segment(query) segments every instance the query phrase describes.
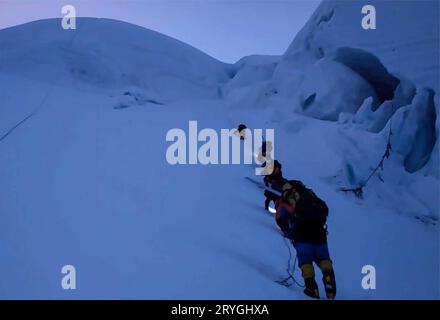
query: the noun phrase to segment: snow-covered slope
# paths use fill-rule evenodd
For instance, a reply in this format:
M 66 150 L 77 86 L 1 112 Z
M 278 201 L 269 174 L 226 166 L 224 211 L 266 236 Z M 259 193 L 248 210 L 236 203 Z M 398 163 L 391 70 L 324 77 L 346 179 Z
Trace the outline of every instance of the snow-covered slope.
M 408 73 L 405 78 L 381 60 L 388 72 L 379 74 L 400 79 L 395 99 L 399 108 L 385 112 L 386 100 L 373 111 L 375 89 L 366 78 L 336 60 L 334 55 L 311 59 L 308 51 L 295 43 L 305 38 L 323 9 L 336 5 L 332 20 L 348 12 L 344 6 L 330 2 L 321 6 L 283 57 L 250 56 L 233 65 L 225 65 L 186 45 L 148 30 L 120 22 L 100 19 L 78 19 L 78 31 L 60 31 L 59 20 L 45 20 L 0 31 L 0 274 L 0 298 L 192 298 L 303 299 L 300 287 L 285 288 L 274 282 L 286 275 L 288 250 L 271 216 L 262 209 L 264 199 L 261 190 L 243 178 L 253 175 L 255 167 L 248 165 L 169 165 L 166 161 L 166 132 L 172 128 L 187 128 L 189 120 L 197 120 L 200 128 L 232 128 L 243 121 L 250 128 L 274 128 L 276 135 L 276 156 L 282 163 L 285 176 L 291 179 L 301 179 L 329 204 L 329 244 L 338 280 L 338 298 L 439 298 L 439 231 L 437 222 L 438 166 L 433 157 L 421 168 L 432 146 L 432 135 L 427 134 L 425 121 L 432 116 L 432 92 L 418 88 L 426 85 Z M 305 115 L 299 108 L 298 95 L 306 89 L 319 92 L 309 100 L 310 108 L 321 99 L 318 93 L 326 94 L 332 102 L 350 99 L 332 122 L 321 120 L 318 113 Z M 386 160 L 380 176 L 375 175 L 364 189 L 363 200 L 339 191 L 340 186 L 355 185 L 370 173 L 385 149 L 390 125 L 394 134 L 392 158 Z M 61 288 L 61 266 L 73 264 L 77 271 L 77 290 L 66 291 Z M 363 265 L 375 265 L 377 272 L 377 290 L 362 290 Z M 349 94 L 342 84 L 326 88 L 323 75 L 343 81 L 348 76 L 350 88 L 370 97 Z M 358 38 L 346 35 L 345 46 L 354 47 Z M 307 63 L 295 66 L 292 51 Z M 367 48 L 372 55 L 375 42 L 371 39 Z M 302 282 L 297 268 L 294 275 Z
M 156 32 L 123 22 L 106 19 L 82 18 L 78 20 L 77 30 L 63 30 L 59 19 L 38 21 L 3 30 L 0 34 L 1 73 L 23 76 L 29 79 L 70 87 L 81 85 L 92 86 L 94 90 L 100 89 L 108 91 L 134 87 L 141 88 L 154 98 L 163 100 L 180 99 L 190 96 L 205 97 L 216 97 L 218 93 L 218 85 L 229 79 L 227 66 L 190 46 Z

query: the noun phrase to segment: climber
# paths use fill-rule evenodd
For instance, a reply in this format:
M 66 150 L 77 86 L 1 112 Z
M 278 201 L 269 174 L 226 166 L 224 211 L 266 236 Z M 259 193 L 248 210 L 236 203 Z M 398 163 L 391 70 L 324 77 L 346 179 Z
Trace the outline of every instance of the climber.
M 285 236 L 291 240 L 297 252 L 298 265 L 301 270 L 305 285 L 304 293 L 313 298 L 320 299 L 318 286 L 315 280 L 315 271 L 312 263 L 316 263 L 322 272 L 327 299 L 335 299 L 336 291 L 335 275 L 329 253 L 327 242 L 327 229 L 326 222 L 328 214 L 328 208 L 325 202 L 318 197 L 312 190 L 305 187 L 301 181 L 295 180 L 290 180 L 282 185 L 282 196 L 276 201 L 276 222 Z
M 246 139 L 246 129 L 247 129 L 246 125 L 242 124 L 241 123 L 238 127 L 237 131 L 239 136 L 240 136 L 241 141 L 242 140 Z
M 264 183 L 266 187 L 270 187 L 276 191 L 282 192 L 282 186 L 288 181 L 283 178 L 281 168 L 282 170 L 282 166 L 278 160 L 274 160 L 273 165 L 272 173 L 268 175 L 264 176 Z M 265 205 L 264 203 L 265 210 L 269 210 L 269 206 L 271 202 L 277 203 L 276 202 L 280 196 L 266 189 L 264 193 L 265 199 Z M 267 164 L 265 163 L 262 165 L 264 166 Z

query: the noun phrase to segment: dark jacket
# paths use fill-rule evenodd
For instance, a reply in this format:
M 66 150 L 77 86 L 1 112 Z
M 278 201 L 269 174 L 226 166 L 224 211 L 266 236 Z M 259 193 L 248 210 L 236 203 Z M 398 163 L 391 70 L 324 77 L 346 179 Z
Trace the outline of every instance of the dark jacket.
M 291 221 L 291 227 L 292 237 L 294 242 L 304 243 L 321 244 L 327 243 L 327 234 L 326 225 L 319 222 L 307 220 L 308 219 L 303 219 L 294 215 L 293 219 Z
M 324 201 L 318 198 L 313 202 L 307 198 L 309 195 L 305 193 L 301 195 L 300 200 L 293 206 L 288 201 L 281 199 L 277 200 L 276 211 L 276 221 L 278 225 L 285 234 L 295 242 L 318 244 L 322 244 L 327 243 L 326 216 L 327 218 L 328 209 Z M 306 192 L 310 192 L 308 188 Z M 312 193 L 314 197 L 316 197 L 313 192 Z
M 265 185 L 277 191 L 282 192 L 282 187 L 285 182 L 287 182 L 287 180 L 283 178 L 282 172 L 281 169 L 282 167 L 280 163 L 276 160 L 275 159 L 274 165 L 274 169 L 272 173 L 271 174 L 264 177 L 264 181 Z M 264 192 L 265 197 L 275 201 L 279 198 L 279 196 L 267 190 L 265 190 L 265 194 Z M 264 167 L 266 163 L 263 163 L 262 167 Z

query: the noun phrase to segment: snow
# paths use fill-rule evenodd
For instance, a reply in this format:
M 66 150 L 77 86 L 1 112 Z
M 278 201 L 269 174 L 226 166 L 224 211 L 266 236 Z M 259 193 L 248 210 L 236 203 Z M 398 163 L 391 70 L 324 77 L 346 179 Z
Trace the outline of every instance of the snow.
M 361 49 L 374 54 L 393 75 L 397 72 L 423 86 L 427 86 L 437 90 L 439 86 L 438 78 L 439 66 L 439 48 L 438 43 L 439 33 L 438 2 L 434 0 L 420 1 L 399 1 L 397 4 L 391 1 L 374 0 L 370 1 L 344 1 L 332 0 L 323 1 L 304 27 L 297 35 L 285 54 L 285 59 L 278 68 L 283 72 L 283 64 L 294 63 L 298 65 L 315 61 L 323 56 L 333 55 L 335 51 L 342 47 L 347 47 Z M 372 5 L 376 8 L 377 20 L 377 29 L 368 31 L 361 28 L 362 8 L 365 4 Z
M 63 30 L 58 19 L 38 21 L 15 27 L 2 30 L 0 37 L 2 56 L 1 72 L 5 74 L 15 74 L 38 81 L 70 87 L 81 86 L 77 89 L 85 90 L 91 86 L 94 91 L 100 89 L 107 92 L 133 86 L 150 90 L 168 100 L 187 98 L 192 95 L 207 97 L 217 97 L 219 85 L 229 79 L 227 66 L 190 46 L 156 32 L 122 22 L 105 19 L 84 18 L 78 21 L 78 30 Z
M 298 102 L 300 109 L 304 114 L 325 120 L 336 120 L 341 112 L 355 113 L 364 99 L 375 96 L 373 88 L 362 78 L 345 66 L 330 59 L 323 58 L 314 64 L 306 71 L 303 79 L 298 91 L 300 99 Z
M 360 3 L 324 1 L 283 56 L 250 56 L 232 65 L 224 64 L 181 42 L 139 27 L 106 19 L 79 19 L 77 32 L 61 31 L 58 20 L 44 20 L 0 31 L 0 137 L 29 115 L 33 115 L 0 141 L 0 249 L 0 298 L 101 299 L 306 299 L 299 286 L 283 287 L 274 282 L 286 276 L 288 251 L 271 214 L 264 211 L 262 190 L 244 178 L 254 176 L 254 165 L 169 165 L 166 160 L 166 133 L 173 128 L 186 129 L 190 120 L 197 120 L 199 128 L 236 128 L 240 122 L 251 128 L 275 128 L 276 155 L 287 178 L 301 180 L 327 202 L 329 209 L 329 245 L 337 276 L 338 299 L 408 299 L 439 298 L 438 127 L 438 91 L 434 81 L 438 74 L 438 61 L 433 61 L 432 52 L 438 53 L 438 39 L 430 33 L 436 2 L 424 2 L 419 6 L 405 2 L 395 8 L 391 2 L 375 2 L 380 13 L 394 18 L 377 22 L 383 33 L 367 34 L 360 28 L 342 26 L 361 21 L 351 14 L 360 11 Z M 369 63 L 377 56 L 387 73 L 400 81 L 391 100 L 380 101 L 372 79 L 333 57 L 339 46 L 366 50 Z M 362 199 L 340 191 L 340 187 L 355 187 L 364 181 L 379 162 L 386 146 L 391 125 L 392 152 L 383 167 L 366 185 Z M 63 290 L 61 268 L 70 263 L 77 269 L 77 290 Z M 363 265 L 374 265 L 377 272 L 377 290 L 364 290 L 361 285 Z M 417 15 L 405 25 L 401 24 L 411 11 Z M 318 270 L 319 291 L 324 294 Z M 302 283 L 298 267 L 294 275 Z
M 398 110 L 392 120 L 394 120 L 393 125 L 395 128 L 395 151 L 403 155 L 405 168 L 410 172 L 414 172 L 420 169 L 427 163 L 436 142 L 435 122 L 436 116 L 434 101 L 434 92 L 430 91 L 423 91 L 415 96 L 412 105 L 406 106 Z

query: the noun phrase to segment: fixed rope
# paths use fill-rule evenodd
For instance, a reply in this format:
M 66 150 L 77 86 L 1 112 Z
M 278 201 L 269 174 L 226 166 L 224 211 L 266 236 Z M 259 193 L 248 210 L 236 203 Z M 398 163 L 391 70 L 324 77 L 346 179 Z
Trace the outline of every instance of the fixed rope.
M 2 135 L 0 137 L 0 142 L 7 138 L 8 136 L 24 123 L 29 119 L 38 113 L 38 112 L 43 106 L 44 105 L 51 94 L 54 88 L 54 84 L 53 83 L 48 89 L 46 93 L 43 97 L 39 104 L 33 109 L 33 111 L 20 121 L 14 125 Z M 69 49 L 72 45 L 78 34 L 78 30 L 77 32 L 76 29 L 74 34 L 68 43 L 68 44 Z M 54 83 L 57 83 L 61 75 L 60 71 L 55 78 L 55 79 Z
M 289 287 L 294 283 L 298 286 L 304 289 L 304 285 L 300 284 L 296 279 L 293 274 L 295 272 L 295 268 L 297 260 L 297 256 L 295 253 L 295 258 L 293 264 L 293 269 L 291 264 L 292 256 L 292 252 L 289 243 L 286 239 L 287 238 L 283 237 L 283 240 L 285 244 L 288 249 L 289 255 L 289 257 L 286 270 L 288 275 L 286 278 L 276 282 L 284 286 Z M 289 282 L 290 279 L 292 279 L 293 283 Z

